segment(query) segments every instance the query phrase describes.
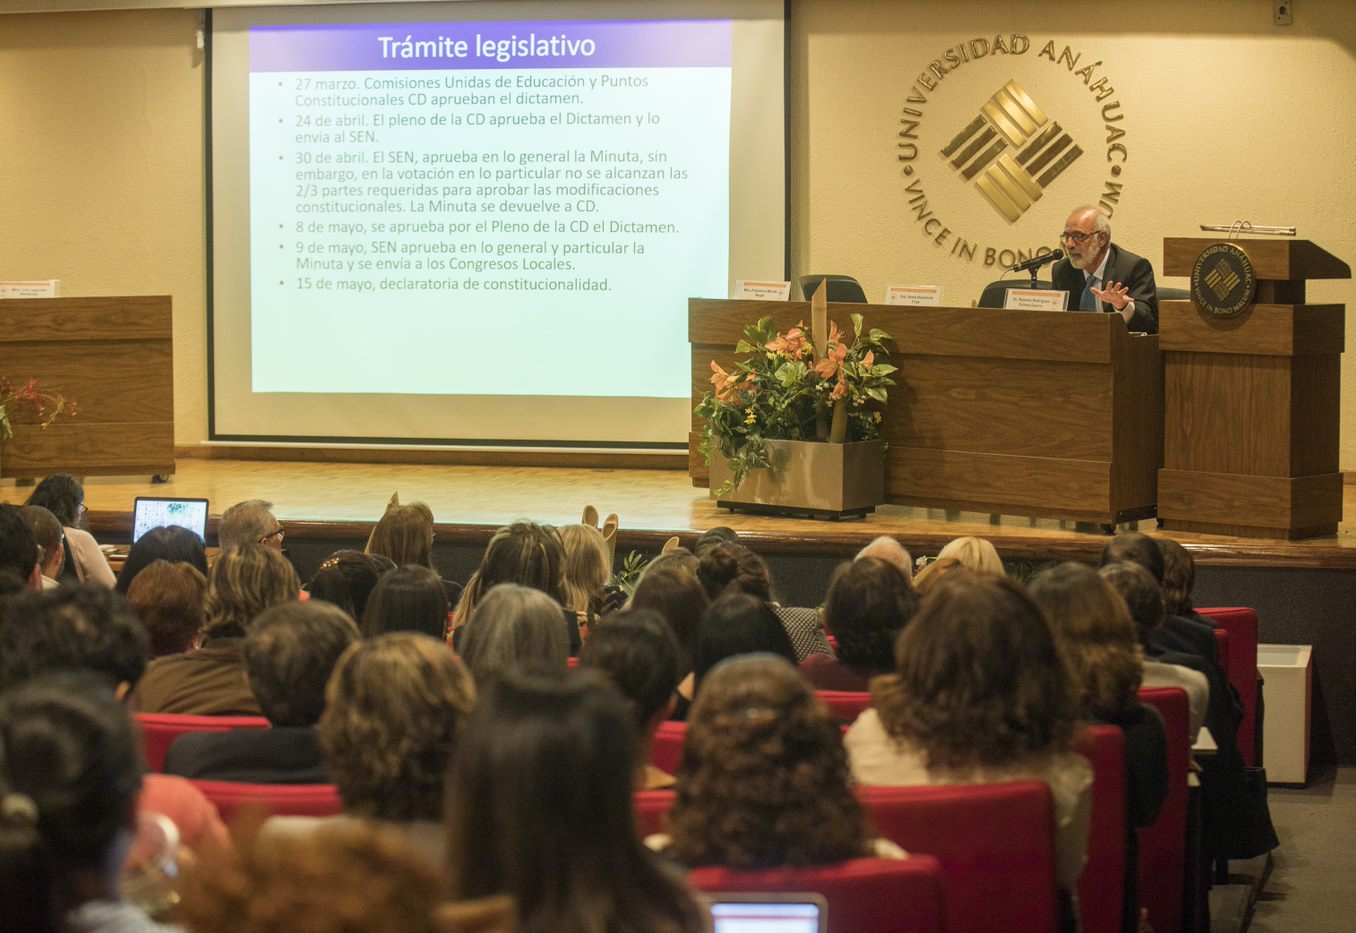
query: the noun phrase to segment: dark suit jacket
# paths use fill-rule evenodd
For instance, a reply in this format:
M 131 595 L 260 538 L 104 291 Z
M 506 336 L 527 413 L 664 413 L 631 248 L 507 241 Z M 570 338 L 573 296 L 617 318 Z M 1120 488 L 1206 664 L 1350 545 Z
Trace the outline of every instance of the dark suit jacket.
M 1135 309 L 1128 326 L 1131 331 L 1158 333 L 1158 303 L 1154 274 L 1150 261 L 1112 244 L 1108 246 L 1109 252 L 1104 275 L 1103 286 L 1108 282 L 1118 282 L 1127 286 L 1129 298 L 1134 301 Z M 1069 309 L 1076 310 L 1085 286 L 1084 272 L 1073 267 L 1066 257 L 1055 264 L 1051 272 L 1053 289 L 1069 291 Z M 1115 311 L 1108 303 L 1098 301 L 1100 310 Z
M 1203 658 L 1218 669 L 1219 665 L 1218 643 L 1211 626 L 1178 615 L 1167 615 L 1163 624 L 1150 638 L 1150 650 L 1156 653 L 1171 651 L 1191 654 Z
M 197 779 L 273 784 L 323 784 L 332 782 L 330 771 L 322 755 L 315 728 L 310 727 L 276 727 L 267 729 L 240 729 L 219 733 L 187 733 L 177 738 L 169 747 L 165 761 L 165 773 Z

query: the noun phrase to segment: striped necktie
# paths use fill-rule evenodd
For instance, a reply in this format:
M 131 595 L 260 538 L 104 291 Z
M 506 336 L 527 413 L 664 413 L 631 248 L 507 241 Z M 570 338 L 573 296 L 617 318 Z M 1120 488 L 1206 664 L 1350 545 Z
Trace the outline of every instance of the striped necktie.
M 1100 284 L 1096 276 L 1088 276 L 1085 283 L 1085 287 L 1080 298 L 1079 311 L 1098 311 L 1098 300 L 1092 291 L 1093 286 Z

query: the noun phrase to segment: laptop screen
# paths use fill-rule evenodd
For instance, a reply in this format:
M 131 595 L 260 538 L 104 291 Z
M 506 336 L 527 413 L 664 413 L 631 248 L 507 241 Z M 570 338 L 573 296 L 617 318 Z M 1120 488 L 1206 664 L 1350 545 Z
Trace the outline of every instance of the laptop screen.
M 734 895 L 722 894 L 710 904 L 713 933 L 822 933 L 827 930 L 827 918 L 823 898 L 812 894 L 780 895 L 773 894 L 751 895 Z
M 205 541 L 208 512 L 208 499 L 182 499 L 137 497 L 134 505 L 133 542 L 139 540 L 143 534 L 153 528 L 174 525 L 189 529 Z

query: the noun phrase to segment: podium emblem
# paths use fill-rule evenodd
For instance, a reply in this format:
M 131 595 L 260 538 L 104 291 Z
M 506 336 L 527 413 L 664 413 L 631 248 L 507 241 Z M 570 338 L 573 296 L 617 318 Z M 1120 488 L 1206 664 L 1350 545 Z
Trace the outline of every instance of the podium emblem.
M 1252 305 L 1256 290 L 1256 278 L 1251 260 L 1243 249 L 1232 243 L 1218 243 L 1205 248 L 1195 261 L 1190 279 L 1191 296 L 1197 306 L 1215 317 L 1230 318 L 1238 316 Z

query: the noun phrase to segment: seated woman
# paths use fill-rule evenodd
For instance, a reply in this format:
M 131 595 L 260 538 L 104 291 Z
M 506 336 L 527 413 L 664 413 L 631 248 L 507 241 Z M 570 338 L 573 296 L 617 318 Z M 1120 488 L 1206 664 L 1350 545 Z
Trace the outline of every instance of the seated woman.
M 75 477 L 65 473 L 56 473 L 40 481 L 24 504 L 45 507 L 62 523 L 68 560 L 65 568 L 80 581 L 88 581 L 112 588 L 116 585 L 116 578 L 97 542 L 87 529 L 83 487 Z
M 601 531 L 592 525 L 572 524 L 559 529 L 563 555 L 562 568 L 562 604 L 564 609 L 575 614 L 582 638 L 587 638 L 589 627 L 602 611 L 603 592 L 612 574 L 612 554 Z
M 176 929 L 151 922 L 138 908 L 121 900 L 118 877 L 133 836 L 137 798 L 142 784 L 140 743 L 126 710 L 99 678 L 74 675 L 49 675 L 35 678 L 8 692 L 0 701 L 0 850 L 0 927 L 6 930 L 146 933 Z
M 689 889 L 645 849 L 638 838 L 632 806 L 633 777 L 639 754 L 633 719 L 617 689 L 598 674 L 582 670 L 571 675 L 509 672 L 482 695 L 462 734 L 448 782 L 448 865 L 454 901 L 508 894 L 517 903 L 521 933 L 577 933 L 581 931 L 646 931 L 650 933 L 694 933 L 708 929 L 705 912 Z
M 148 530 L 131 546 L 126 560 L 118 575 L 115 589 L 120 593 L 127 594 L 133 581 L 144 569 L 157 560 L 162 560 L 171 563 L 185 563 L 191 565 L 205 577 L 209 571 L 204 541 L 193 532 L 178 526 L 163 526 Z
M 137 574 L 126 594 L 128 604 L 140 618 L 151 638 L 151 658 L 188 651 L 195 647 L 203 629 L 205 617 L 204 601 L 207 584 L 206 577 L 194 566 L 188 563 L 171 563 L 157 559 Z
M 833 576 L 824 608 L 824 624 L 837 640 L 837 659 L 819 654 L 808 655 L 800 664 L 801 671 L 816 689 L 825 690 L 865 692 L 871 677 L 893 670 L 895 638 L 918 610 L 918 598 L 908 580 L 897 566 L 877 558 L 860 557 L 853 562 L 840 566 Z
M 345 549 L 333 553 L 322 562 L 305 588 L 311 598 L 331 603 L 344 610 L 356 624 L 361 624 L 369 598 L 381 577 L 396 567 L 390 559 L 382 555 L 365 553 L 357 550 Z
M 1064 891 L 1073 894 L 1085 860 L 1089 830 L 1092 771 L 1086 759 L 1070 750 L 1077 719 L 1077 708 L 1069 673 L 1042 612 L 1019 584 L 1002 577 L 953 569 L 938 585 L 897 640 L 895 672 L 872 682 L 873 708 L 863 712 L 848 732 L 846 742 L 854 778 L 864 785 L 989 784 L 1020 780 L 1042 780 L 1051 787 L 1056 821 L 1057 877 Z
M 760 653 L 776 654 L 795 665 L 796 654 L 790 638 L 768 603 L 756 597 L 732 591 L 715 600 L 703 615 L 700 626 L 694 669 L 695 690 L 699 693 L 704 678 L 720 662 L 738 655 Z
M 386 573 L 376 584 L 360 618 L 364 637 L 371 637 L 393 631 L 416 631 L 441 640 L 446 638 L 449 619 L 449 606 L 442 582 L 434 571 L 424 566 L 406 565 Z
M 677 688 L 678 702 L 670 718 L 684 720 L 695 690 L 694 668 L 701 618 L 711 601 L 695 575 L 695 558 L 691 566 L 679 561 L 659 558 L 647 568 L 631 597 L 629 608 L 655 610 L 662 616 L 674 635 L 678 645 L 679 684 Z
M 756 553 L 737 543 L 721 543 L 702 547 L 699 540 L 697 577 L 713 601 L 725 593 L 739 592 L 754 596 L 770 604 L 776 616 L 787 632 L 795 651 L 795 659 L 800 660 L 813 653 L 832 655 L 832 650 L 828 644 L 818 610 L 814 607 L 787 607 L 776 604 L 773 599 L 771 577 L 767 565 Z M 712 528 L 704 537 L 718 530 Z
M 978 573 L 986 573 L 1001 576 L 1006 573 L 1001 559 L 993 544 L 985 539 L 973 536 L 963 536 L 952 540 L 939 551 L 938 559 L 952 558 L 971 571 Z
M 377 524 L 368 542 L 367 553 L 388 558 L 396 566 L 415 564 L 437 571 L 432 559 L 432 549 L 434 538 L 434 517 L 430 507 L 421 501 L 407 504 L 389 506 Z M 442 580 L 450 606 L 456 604 L 462 592 L 462 585 L 450 580 Z
M 739 870 L 828 863 L 868 856 L 903 858 L 905 853 L 887 840 L 869 840 L 865 815 L 850 787 L 849 769 L 838 722 L 792 665 L 783 658 L 762 654 L 731 658 L 712 671 L 692 709 L 668 837 L 651 837 L 647 843 L 687 866 L 717 865 Z
M 567 667 L 568 647 L 561 623 L 561 606 L 543 592 L 529 587 L 506 583 L 497 585 L 480 601 L 465 629 L 461 644 L 461 657 L 479 687 L 483 688 L 508 670 L 526 668 L 562 671 Z

